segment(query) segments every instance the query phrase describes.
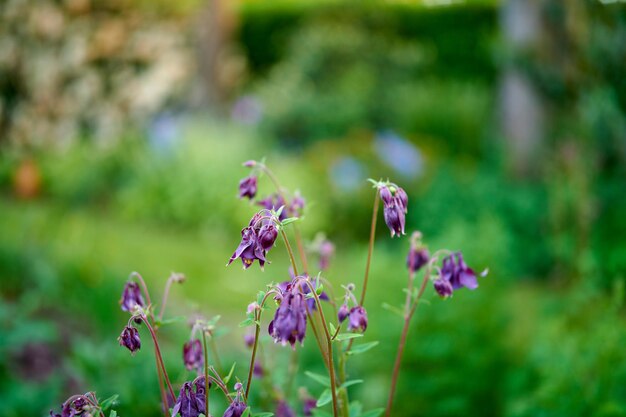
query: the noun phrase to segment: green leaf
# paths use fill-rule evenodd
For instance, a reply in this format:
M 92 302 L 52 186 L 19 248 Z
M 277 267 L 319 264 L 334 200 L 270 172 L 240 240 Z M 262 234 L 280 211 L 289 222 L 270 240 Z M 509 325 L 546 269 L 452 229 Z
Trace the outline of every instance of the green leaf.
M 320 396 L 317 401 L 316 404 L 317 407 L 321 407 L 327 404 L 332 401 L 332 395 L 330 389 L 325 389 Z
M 242 414 L 241 417 L 248 417 L 250 414 L 250 407 L 247 407 Z
M 281 223 L 282 226 L 285 226 L 298 220 L 300 219 L 297 217 L 289 217 L 291 218 L 284 219 Z
M 329 326 L 331 335 L 334 335 L 336 333 L 336 329 L 334 325 L 330 322 L 329 321 Z
M 261 412 L 263 413 L 258 413 L 253 415 L 253 417 L 270 417 L 274 416 L 274 414 L 270 412 Z
M 223 380 L 225 384 L 228 384 L 233 374 L 236 364 L 236 362 L 234 362 L 230 369 L 229 373 L 228 374 Z
M 378 417 L 383 413 L 385 409 L 383 408 L 380 408 L 372 410 L 366 412 L 360 415 L 362 416 L 359 417 Z
M 335 339 L 335 340 L 340 341 L 361 337 L 363 337 L 363 334 L 357 333 L 339 333 Z
M 111 410 L 110 415 L 109 413 L 109 417 L 117 417 L 117 412 L 115 410 Z
M 371 349 L 379 344 L 379 341 L 375 341 L 371 342 L 357 345 L 353 345 L 350 351 L 346 352 L 349 355 L 358 354 L 363 353 Z
M 319 383 L 327 387 L 331 387 L 330 380 L 327 376 L 320 375 L 306 370 L 305 375 Z
M 350 380 L 343 383 L 340 387 L 341 388 L 346 388 L 353 385 L 359 384 L 365 382 L 361 379 L 358 379 L 354 380 Z
M 155 324 L 158 328 L 159 327 L 166 325 L 175 323 L 186 320 L 186 316 L 177 316 L 164 320 L 155 320 Z
M 259 293 L 257 295 L 257 299 L 256 301 L 259 306 L 260 306 L 263 301 L 264 298 L 266 294 L 264 291 L 259 291 Z
M 116 394 L 104 400 L 100 401 L 100 407 L 104 410 L 108 409 L 114 405 L 116 405 L 118 401 L 119 395 Z
M 239 323 L 239 327 L 247 327 L 255 324 L 255 320 L 251 318 L 248 318 Z
M 275 211 L 272 210 L 276 218 L 279 218 L 282 213 L 283 209 L 284 211 L 285 206 L 283 205 Z
M 404 318 L 404 312 L 400 309 L 387 303 L 383 303 L 382 306 L 383 308 L 400 316 Z

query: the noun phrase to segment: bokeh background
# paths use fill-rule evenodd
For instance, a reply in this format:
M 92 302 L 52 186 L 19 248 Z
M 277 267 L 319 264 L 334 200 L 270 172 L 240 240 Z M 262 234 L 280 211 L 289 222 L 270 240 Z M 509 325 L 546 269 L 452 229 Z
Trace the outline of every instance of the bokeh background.
M 272 251 L 266 272 L 224 266 L 255 207 L 236 198 L 238 181 L 248 173 L 241 161 L 264 158 L 289 189 L 300 189 L 309 204 L 301 228 L 307 242 L 323 231 L 338 247 L 328 277 L 334 284 L 362 283 L 373 192 L 365 178 L 389 178 L 403 186 L 410 196 L 407 230 L 421 229 L 430 248 L 461 249 L 471 267 L 491 269 L 476 292 L 462 291 L 442 302 L 429 289 L 412 325 L 394 412 L 395 416 L 626 416 L 626 326 L 624 303 L 626 249 L 626 3 L 613 0 L 380 0 L 376 1 L 322 0 L 1 0 L 0 7 L 0 414 L 7 417 L 46 415 L 72 393 L 95 390 L 101 398 L 119 393 L 118 414 L 125 416 L 160 416 L 158 391 L 150 343 L 133 358 L 115 340 L 128 317 L 117 306 L 121 290 L 131 270 L 143 273 L 157 299 L 171 270 L 186 273 L 187 282 L 173 289 L 168 316 L 221 315 L 218 343 L 225 363 L 237 361 L 236 375 L 245 380 L 247 354 L 238 324 L 245 316 L 245 308 L 266 282 L 286 280 L 288 261 L 281 246 Z M 380 220 L 367 305 L 371 324 L 364 339 L 382 341 L 378 347 L 350 362 L 350 375 L 367 381 L 350 389 L 367 410 L 383 406 L 402 320 L 381 305 L 403 303 L 408 239 L 391 239 Z M 181 364 L 181 346 L 190 337 L 184 320 L 161 330 L 166 361 L 176 385 L 190 377 Z M 323 372 L 313 343 L 305 343 L 300 368 Z M 278 375 L 289 361 L 289 350 L 265 344 Z M 303 376 L 295 381 L 318 396 L 320 387 Z M 267 178 L 261 178 L 260 195 L 272 192 Z

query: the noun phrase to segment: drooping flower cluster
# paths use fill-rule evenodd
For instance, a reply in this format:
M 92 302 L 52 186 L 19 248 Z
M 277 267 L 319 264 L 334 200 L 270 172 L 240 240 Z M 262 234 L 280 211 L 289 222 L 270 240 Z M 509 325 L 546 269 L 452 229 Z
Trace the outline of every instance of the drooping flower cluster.
M 126 326 L 123 330 L 121 334 L 118 339 L 120 345 L 125 347 L 133 354 L 141 348 L 141 343 L 138 331 L 135 327 L 130 326 Z
M 193 339 L 184 344 L 183 349 L 183 359 L 185 366 L 187 370 L 200 370 L 203 366 L 204 362 L 203 355 L 203 349 L 201 341 L 198 339 Z
M 308 309 L 312 311 L 317 309 L 317 305 L 315 299 L 312 297 L 306 297 L 310 292 L 309 286 L 301 283 L 297 284 L 305 296 Z M 289 270 L 289 274 L 292 280 L 293 281 L 285 281 L 278 284 L 278 288 L 282 291 L 286 291 L 289 286 L 296 278 L 292 268 L 290 266 Z M 329 301 L 329 297 L 323 290 L 318 296 L 321 301 Z M 305 273 L 301 276 L 309 279 L 309 275 Z M 312 284 L 314 288 L 317 288 L 317 283 L 313 282 Z
M 343 304 L 338 308 L 338 320 L 341 325 L 348 318 L 348 330 L 351 331 L 365 332 L 367 328 L 368 322 L 367 312 L 363 306 L 359 305 L 352 292 L 355 287 L 351 284 L 345 287 L 346 293 Z M 348 305 L 350 300 L 355 305 L 350 309 Z
M 241 383 L 237 383 L 235 386 L 235 390 L 237 391 L 237 395 L 233 401 L 225 411 L 222 417 L 241 417 L 245 411 L 247 407 L 245 403 L 242 399 L 242 393 L 243 387 Z
M 408 197 L 405 191 L 395 184 L 383 184 L 379 186 L 379 193 L 380 197 L 383 202 L 384 216 L 385 221 L 391 233 L 391 237 L 403 235 L 405 234 L 405 218 L 408 208 Z
M 283 289 L 279 287 L 279 292 L 276 297 L 276 300 L 279 304 L 275 314 L 274 318 L 270 323 L 268 329 L 269 334 L 273 337 L 275 342 L 279 342 L 285 345 L 289 343 L 294 349 L 296 342 L 302 343 L 305 336 L 307 320 L 307 306 L 304 294 L 299 284 L 299 279 L 304 279 L 298 277 L 292 281 Z
M 448 256 L 443 259 L 442 266 L 439 278 L 434 281 L 434 287 L 436 291 L 441 297 L 446 298 L 452 296 L 453 291 L 464 287 L 474 291 L 478 286 L 477 276 L 474 271 L 466 265 L 460 252 L 456 252 Z
M 231 257 L 228 263 L 229 266 L 235 259 L 240 258 L 242 261 L 244 269 L 248 268 L 257 259 L 262 270 L 267 261 L 266 256 L 267 252 L 272 248 L 278 235 L 278 226 L 274 223 L 278 220 L 275 219 L 270 211 L 266 210 L 262 210 L 253 216 L 248 226 L 241 230 L 242 240 Z
M 205 395 L 206 385 L 204 376 L 200 376 L 191 382 L 185 382 L 181 388 L 178 399 L 172 410 L 172 415 L 175 416 L 180 413 L 180 417 L 197 417 L 201 414 L 206 415 L 206 402 Z M 211 387 L 210 381 L 208 389 Z

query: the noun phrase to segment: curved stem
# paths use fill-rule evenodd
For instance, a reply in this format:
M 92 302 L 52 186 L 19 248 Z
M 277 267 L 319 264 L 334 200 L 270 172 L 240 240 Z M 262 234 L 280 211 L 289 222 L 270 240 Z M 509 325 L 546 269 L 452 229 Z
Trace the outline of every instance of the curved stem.
M 252 379 L 256 356 L 259 338 L 260 330 L 260 322 L 262 310 L 264 305 L 271 294 L 274 294 L 274 291 L 268 291 L 263 298 L 258 308 L 255 312 L 255 334 L 250 363 L 245 393 L 246 401 L 249 395 Z
M 398 378 L 403 354 L 405 346 L 411 319 L 425 290 L 430 275 L 429 268 L 426 272 L 418 293 L 414 300 L 409 296 L 406 301 L 404 323 L 392 374 L 390 390 L 387 403 L 386 412 L 386 417 L 390 417 Z M 409 283 L 411 287 L 414 279 L 414 274 L 412 271 L 409 276 Z
M 364 303 L 369 275 L 371 261 L 374 244 L 376 230 L 377 216 L 379 205 L 379 200 L 378 191 L 376 191 L 371 223 L 370 235 L 366 265 L 364 276 L 363 287 L 360 300 L 360 304 L 362 307 Z
M 155 354 L 156 367 L 158 376 L 159 387 L 162 400 L 162 403 L 164 408 L 164 412 L 166 417 L 169 417 L 169 402 L 163 386 L 163 379 L 158 359 Z
M 170 382 L 169 377 L 165 368 L 160 349 L 154 330 L 144 315 L 139 316 L 146 325 L 152 337 L 154 344 L 155 348 L 155 352 L 158 361 L 160 365 L 168 388 L 172 398 L 176 398 L 174 391 Z
M 166 283 L 162 299 L 162 303 L 160 307 L 159 316 L 158 314 L 159 320 L 160 321 L 162 321 L 163 316 L 168 298 L 171 285 L 173 280 L 172 277 L 169 277 Z
M 141 286 L 147 302 L 149 307 L 150 307 L 150 315 L 153 322 L 154 322 L 154 315 L 152 307 L 152 304 L 149 292 L 146 284 L 142 276 L 137 272 L 133 272 L 130 274 L 130 278 L 134 278 L 138 281 Z
M 294 275 L 297 276 L 299 275 L 292 249 L 283 227 L 281 227 L 280 230 L 282 236 L 288 252 L 290 259 L 291 264 L 294 271 Z
M 208 360 L 207 339 L 207 335 L 203 328 L 202 335 L 203 333 L 203 343 L 204 365 L 205 389 L 205 406 L 206 404 L 205 415 L 208 417 L 210 417 L 209 396 L 210 387 L 208 369 Z

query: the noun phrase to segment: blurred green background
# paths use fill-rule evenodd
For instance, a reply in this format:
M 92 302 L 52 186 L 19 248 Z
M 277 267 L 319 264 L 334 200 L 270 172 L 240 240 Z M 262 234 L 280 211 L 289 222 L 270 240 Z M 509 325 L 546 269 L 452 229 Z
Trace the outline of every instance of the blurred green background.
M 247 174 L 242 161 L 264 158 L 289 189 L 301 191 L 309 204 L 300 226 L 307 242 L 323 231 L 338 247 L 327 277 L 335 284 L 362 283 L 373 193 L 365 178 L 389 178 L 404 187 L 410 196 L 407 231 L 421 230 L 431 248 L 462 250 L 469 265 L 491 270 L 476 292 L 462 291 L 443 302 L 429 289 L 411 328 L 395 406 L 395 416 L 626 416 L 626 325 L 624 301 L 626 258 L 626 6 L 622 1 L 570 0 L 277 1 L 5 0 L 0 3 L 0 401 L 3 417 L 45 415 L 73 393 L 95 390 L 101 398 L 120 394 L 119 415 L 156 416 L 161 414 L 152 350 L 144 333 L 144 348 L 133 358 L 115 341 L 128 318 L 117 306 L 123 285 L 132 270 L 143 274 L 157 300 L 171 270 L 186 273 L 188 281 L 173 289 L 167 315 L 222 315 L 219 342 L 223 362 L 237 361 L 236 375 L 245 380 L 248 356 L 239 324 L 257 291 L 270 281 L 286 281 L 288 261 L 281 244 L 271 252 L 265 272 L 224 267 L 256 207 L 237 199 L 237 182 Z M 350 362 L 349 376 L 367 381 L 351 388 L 351 395 L 369 409 L 384 406 L 402 320 L 381 306 L 402 304 L 408 238 L 391 239 L 380 218 L 367 303 L 370 322 L 364 341 L 381 340 L 380 346 Z M 162 328 L 164 357 L 176 386 L 192 376 L 182 366 L 181 351 L 189 330 L 184 321 Z M 310 338 L 301 355 L 301 368 L 324 372 Z M 289 361 L 289 351 L 265 342 L 266 355 L 278 369 Z M 296 382 L 318 396 L 321 387 L 300 375 Z M 271 193 L 271 183 L 261 178 L 259 195 Z M 296 394 L 290 402 L 301 413 Z

